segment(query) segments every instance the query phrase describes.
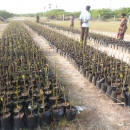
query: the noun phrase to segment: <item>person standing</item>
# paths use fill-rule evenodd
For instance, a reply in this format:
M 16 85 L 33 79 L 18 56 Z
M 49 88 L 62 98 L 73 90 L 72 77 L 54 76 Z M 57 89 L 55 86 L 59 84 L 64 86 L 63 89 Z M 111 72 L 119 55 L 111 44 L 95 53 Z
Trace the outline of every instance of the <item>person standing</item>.
M 73 14 L 71 14 L 70 19 L 70 27 L 74 28 L 74 18 Z
M 91 7 L 90 6 L 86 6 L 86 10 L 81 13 L 79 18 L 80 20 L 80 26 L 81 30 L 80 39 L 80 43 L 82 43 L 86 45 L 87 44 L 87 40 L 86 42 L 88 36 L 89 28 L 89 22 L 91 18 L 91 13 L 90 15 L 89 11 Z
M 36 22 L 40 23 L 39 22 L 40 17 L 39 16 L 38 13 L 36 19 L 38 20 Z
M 124 39 L 124 35 L 127 29 L 127 19 L 125 18 L 126 14 L 122 13 L 121 16 L 121 20 L 119 30 L 117 35 L 117 39 L 122 40 Z

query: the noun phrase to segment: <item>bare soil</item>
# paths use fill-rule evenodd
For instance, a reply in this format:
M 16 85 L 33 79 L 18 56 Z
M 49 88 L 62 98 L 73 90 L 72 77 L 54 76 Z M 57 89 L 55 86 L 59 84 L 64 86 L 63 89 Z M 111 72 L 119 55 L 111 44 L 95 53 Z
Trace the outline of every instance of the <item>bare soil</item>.
M 0 25 L 0 39 L 2 36 L 3 32 L 6 28 L 8 25 L 8 24 L 3 23 L 1 24 Z
M 85 78 L 75 69 L 73 65 L 69 63 L 66 59 L 58 54 L 52 49 L 48 43 L 43 37 L 38 35 L 36 32 L 32 31 L 29 27 L 25 26 L 30 33 L 33 39 L 36 43 L 39 47 L 40 46 L 43 51 L 44 55 L 46 55 L 51 66 L 52 67 L 54 67 L 55 61 L 56 58 L 56 66 L 58 73 L 60 81 L 65 85 L 66 89 L 66 90 L 70 91 L 74 100 L 74 103 L 78 105 L 83 106 L 87 109 L 82 112 L 83 113 L 77 115 L 77 122 L 75 122 L 75 126 L 78 126 L 74 129 L 70 129 L 73 130 L 130 130 L 130 112 L 129 114 L 130 109 L 113 103 L 110 99 L 99 90 Z M 123 124 L 122 126 L 118 126 L 118 124 Z
M 98 30 L 94 30 L 92 29 L 89 31 L 100 34 L 111 37 L 116 38 L 117 38 L 117 33 L 113 32 L 114 33 L 110 32 Z M 126 34 L 124 36 L 124 40 L 126 41 L 130 41 L 130 35 Z

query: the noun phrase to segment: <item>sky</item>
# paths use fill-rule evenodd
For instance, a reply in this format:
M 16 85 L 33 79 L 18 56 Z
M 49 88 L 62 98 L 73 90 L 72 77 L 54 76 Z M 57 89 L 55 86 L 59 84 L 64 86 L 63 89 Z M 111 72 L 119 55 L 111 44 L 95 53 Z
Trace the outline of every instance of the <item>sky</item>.
M 45 11 L 49 10 L 49 4 L 51 4 L 51 9 L 55 9 L 57 4 L 57 8 L 59 9 L 63 9 L 67 11 L 73 12 L 74 11 L 81 11 L 85 9 L 86 5 L 90 5 L 92 10 L 93 9 L 106 8 L 116 9 L 124 7 L 130 7 L 130 0 L 122 0 L 124 1 L 118 0 L 63 0 L 65 1 L 61 0 L 0 0 L 0 10 L 5 10 L 9 12 L 18 14 L 33 13 L 44 12 L 44 8 L 45 6 Z

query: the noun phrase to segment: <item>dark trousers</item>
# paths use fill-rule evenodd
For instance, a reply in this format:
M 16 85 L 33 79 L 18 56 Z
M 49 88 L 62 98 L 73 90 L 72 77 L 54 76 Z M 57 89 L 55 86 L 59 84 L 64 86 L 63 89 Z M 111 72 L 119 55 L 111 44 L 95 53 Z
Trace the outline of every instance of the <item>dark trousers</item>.
M 87 40 L 89 29 L 89 27 L 82 27 L 81 29 L 80 42 L 84 42 L 82 43 L 87 44 L 86 40 Z
M 74 23 L 72 23 L 71 22 L 70 27 L 74 28 Z

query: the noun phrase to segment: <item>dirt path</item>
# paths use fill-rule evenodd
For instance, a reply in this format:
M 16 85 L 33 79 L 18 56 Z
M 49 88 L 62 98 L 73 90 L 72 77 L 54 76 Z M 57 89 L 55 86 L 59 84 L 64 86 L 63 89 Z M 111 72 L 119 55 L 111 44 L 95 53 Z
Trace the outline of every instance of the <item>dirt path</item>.
M 8 25 L 9 24 L 2 24 L 4 23 L 0 24 L 0 39 L 2 36 L 3 32 L 6 28 Z
M 69 63 L 66 59 L 62 57 L 58 54 L 51 48 L 46 40 L 41 36 L 40 36 L 35 32 L 26 26 L 27 29 L 30 33 L 37 45 L 40 46 L 44 53 L 47 57 L 52 67 L 54 66 L 54 59 L 56 59 L 57 67 L 59 74 L 60 79 L 62 83 L 66 85 L 66 89 L 70 90 L 75 100 L 76 104 L 84 106 L 86 109 L 84 112 L 79 115 L 78 116 L 79 123 L 81 124 L 83 130 L 130 130 L 130 120 L 129 122 L 130 117 L 129 108 L 124 108 L 116 104 L 112 105 L 113 102 L 110 99 L 94 86 L 75 69 L 72 64 Z M 123 123 L 123 126 L 118 126 L 118 123 Z M 77 130 L 81 130 L 80 126 Z

